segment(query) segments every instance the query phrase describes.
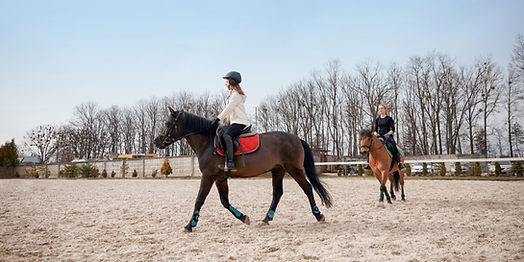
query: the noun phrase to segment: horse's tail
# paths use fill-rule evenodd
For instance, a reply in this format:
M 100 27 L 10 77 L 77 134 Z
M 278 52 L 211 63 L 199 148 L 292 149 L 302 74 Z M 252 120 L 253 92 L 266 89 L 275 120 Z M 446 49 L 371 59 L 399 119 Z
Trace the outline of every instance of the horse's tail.
M 318 175 L 315 169 L 313 155 L 309 146 L 307 142 L 301 139 L 302 147 L 303 145 L 305 155 L 304 160 L 304 167 L 308 178 L 314 189 L 320 197 L 323 204 L 328 208 L 332 206 L 332 202 L 331 197 L 329 193 L 319 179 Z
M 397 171 L 393 172 L 393 174 L 394 180 L 392 184 L 393 184 L 394 190 L 398 192 L 399 190 L 399 182 L 400 176 L 399 171 Z

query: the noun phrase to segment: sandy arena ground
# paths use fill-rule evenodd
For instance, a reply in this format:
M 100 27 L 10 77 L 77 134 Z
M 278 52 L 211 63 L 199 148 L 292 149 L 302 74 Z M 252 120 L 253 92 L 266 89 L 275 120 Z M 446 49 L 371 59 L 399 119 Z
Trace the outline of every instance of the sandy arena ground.
M 272 188 L 270 178 L 242 179 L 229 180 L 231 204 L 251 217 L 251 225 L 243 224 L 221 206 L 216 188 L 212 189 L 202 210 L 199 223 L 193 233 L 184 233 L 183 228 L 190 219 L 199 185 L 199 179 L 112 180 L 0 180 L 0 261 L 66 260 L 71 261 L 267 261 L 470 261 L 524 261 L 524 182 L 410 180 L 406 182 L 407 202 L 397 201 L 383 208 L 377 207 L 379 186 L 377 180 L 362 178 L 322 177 L 334 199 L 334 206 L 329 209 L 319 206 L 326 217 L 326 223 L 318 223 L 311 213 L 306 196 L 292 179 L 286 178 L 284 182 L 284 193 L 274 219 L 269 226 L 262 226 L 259 221 L 264 218 L 270 204 Z

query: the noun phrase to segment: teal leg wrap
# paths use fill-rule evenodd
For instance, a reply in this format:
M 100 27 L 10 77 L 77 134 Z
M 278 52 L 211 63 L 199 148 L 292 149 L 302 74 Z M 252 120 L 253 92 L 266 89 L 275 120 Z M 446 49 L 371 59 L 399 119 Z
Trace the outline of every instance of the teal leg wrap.
M 267 216 L 272 219 L 274 216 L 274 212 L 276 211 L 272 210 L 269 210 Z
M 194 227 L 197 225 L 199 216 L 199 210 L 196 210 L 196 212 L 195 210 L 192 218 L 191 221 L 191 226 Z
M 232 206 L 229 206 L 229 210 L 236 216 L 234 217 L 240 218 L 242 215 L 242 213 Z

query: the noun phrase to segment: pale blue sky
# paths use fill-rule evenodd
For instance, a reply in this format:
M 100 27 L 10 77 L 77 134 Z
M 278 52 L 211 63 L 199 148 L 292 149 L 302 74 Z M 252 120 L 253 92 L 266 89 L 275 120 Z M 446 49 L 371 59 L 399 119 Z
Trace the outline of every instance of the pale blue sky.
M 353 70 L 356 64 L 366 61 L 377 61 L 387 65 L 392 62 L 403 64 L 412 56 L 437 51 L 450 55 L 459 64 L 472 64 L 477 58 L 489 55 L 502 66 L 507 66 L 517 33 L 524 34 L 524 1 L 461 1 L 457 0 L 435 1 L 125 1 L 84 1 L 58 0 L 34 1 L 0 0 L 0 144 L 13 138 L 20 144 L 26 132 L 42 124 L 61 125 L 72 119 L 74 106 L 87 102 L 97 102 L 103 109 L 115 104 L 121 107 L 135 105 L 142 98 L 169 96 L 178 91 L 187 90 L 199 95 L 206 92 L 217 93 L 224 88 L 221 76 L 232 69 L 243 74 L 243 88 L 248 95 L 247 106 L 251 110 L 267 96 L 276 95 L 278 91 L 324 67 L 329 60 L 339 59 L 345 70 Z

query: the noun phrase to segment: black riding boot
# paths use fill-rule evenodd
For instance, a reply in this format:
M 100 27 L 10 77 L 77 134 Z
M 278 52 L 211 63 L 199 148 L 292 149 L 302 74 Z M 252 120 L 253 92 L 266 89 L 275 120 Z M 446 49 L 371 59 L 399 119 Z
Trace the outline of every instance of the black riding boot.
M 404 170 L 405 168 L 405 167 L 401 161 L 400 159 L 400 155 L 401 154 L 397 153 L 395 161 L 397 161 L 399 171 L 400 170 Z
M 227 172 L 228 170 L 232 172 L 236 172 L 237 171 L 234 160 L 233 143 L 232 138 L 229 136 L 224 136 L 224 140 L 226 148 L 226 162 L 224 170 Z

